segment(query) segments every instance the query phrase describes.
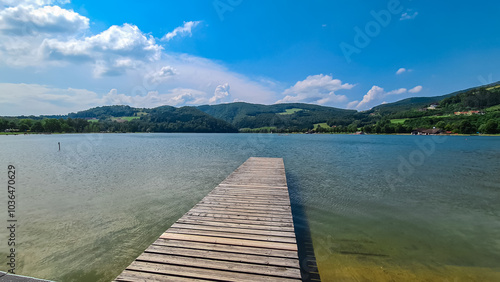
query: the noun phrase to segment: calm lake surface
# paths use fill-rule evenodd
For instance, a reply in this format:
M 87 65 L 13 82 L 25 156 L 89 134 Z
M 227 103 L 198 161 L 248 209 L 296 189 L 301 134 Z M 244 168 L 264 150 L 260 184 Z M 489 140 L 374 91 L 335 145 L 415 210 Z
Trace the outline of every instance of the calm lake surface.
M 111 281 L 164 231 L 249 157 L 283 157 L 293 205 L 302 207 L 305 213 L 294 216 L 307 222 L 296 227 L 302 233 L 309 226 L 317 262 L 323 281 L 408 281 L 500 281 L 500 138 L 455 136 L 446 137 L 416 136 L 295 135 L 283 136 L 273 134 L 78 134 L 72 135 L 38 135 L 0 136 L 0 179 L 4 188 L 7 184 L 7 164 L 16 166 L 17 179 L 16 190 L 18 228 L 16 232 L 16 273 L 59 281 Z M 7 230 L 0 231 L 0 270 L 7 271 Z M 7 189 L 2 189 L 0 208 L 0 226 L 7 226 Z M 63 149 L 58 151 L 58 141 Z

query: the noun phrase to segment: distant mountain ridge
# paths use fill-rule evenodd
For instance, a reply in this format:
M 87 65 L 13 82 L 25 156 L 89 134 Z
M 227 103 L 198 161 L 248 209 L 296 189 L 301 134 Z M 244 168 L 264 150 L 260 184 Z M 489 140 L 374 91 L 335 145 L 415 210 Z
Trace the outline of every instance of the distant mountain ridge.
M 367 111 L 358 111 L 304 103 L 289 103 L 266 105 L 237 102 L 225 104 L 177 107 L 163 106 L 152 108 L 136 108 L 126 105 L 102 106 L 62 116 L 28 116 L 0 118 L 0 131 L 11 130 L 42 132 L 355 132 L 360 130 L 379 133 L 406 133 L 418 128 L 446 127 L 457 132 L 474 132 L 490 120 L 487 132 L 496 132 L 496 124 L 500 122 L 500 82 L 458 91 L 445 95 L 430 97 L 417 97 L 407 98 L 396 102 L 379 105 Z M 485 115 L 481 117 L 458 116 L 454 114 L 468 111 Z

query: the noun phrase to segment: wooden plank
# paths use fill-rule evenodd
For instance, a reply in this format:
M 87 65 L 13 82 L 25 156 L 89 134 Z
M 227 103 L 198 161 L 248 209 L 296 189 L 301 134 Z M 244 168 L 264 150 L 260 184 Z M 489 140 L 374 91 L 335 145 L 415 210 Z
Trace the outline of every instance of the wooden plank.
M 242 194 L 253 195 L 265 196 L 270 195 L 276 195 L 286 197 L 290 196 L 289 195 L 287 191 L 277 191 L 277 189 L 253 189 L 231 188 L 218 188 L 213 190 L 210 194 L 234 194 L 238 195 Z
M 252 197 L 269 198 L 273 198 L 288 199 L 289 195 L 285 192 L 273 191 L 254 190 L 250 190 L 234 189 L 233 190 L 229 189 L 216 189 L 211 192 L 207 195 L 229 196 L 241 196 Z
M 158 274 L 145 272 L 141 272 L 129 270 L 125 270 L 117 277 L 115 281 L 128 282 L 148 282 L 152 281 L 173 282 L 179 281 L 180 282 L 186 282 L 201 281 L 206 282 L 206 279 L 185 278 L 187 277 L 176 276 L 164 274 Z
M 253 205 L 248 203 L 236 203 L 238 204 L 230 203 L 226 203 L 214 201 L 201 201 L 197 204 L 216 205 L 223 205 L 230 206 L 245 207 L 252 208 L 252 207 L 256 208 L 275 209 L 277 210 L 290 209 L 290 206 L 279 206 L 267 205 L 257 204 Z
M 177 223 L 196 224 L 208 226 L 228 227 L 233 228 L 242 228 L 254 230 L 280 231 L 283 232 L 294 232 L 294 227 L 272 226 L 268 225 L 240 223 L 222 222 L 210 220 L 205 220 L 185 218 L 182 218 L 177 221 Z
M 173 233 L 193 235 L 197 235 L 214 237 L 225 238 L 239 239 L 254 240 L 270 242 L 296 243 L 295 237 L 287 237 L 264 235 L 260 235 L 243 233 L 215 231 L 198 229 L 191 229 L 171 227 L 164 233 Z
M 280 185 L 282 186 L 264 185 L 259 185 L 241 184 L 223 183 L 225 182 L 222 183 L 218 185 L 221 186 L 225 188 L 235 187 L 246 187 L 250 189 L 257 189 L 268 188 L 279 189 L 288 190 L 286 184 Z
M 218 217 L 219 218 L 211 217 L 206 217 L 192 216 L 186 215 L 181 218 L 184 219 L 191 219 L 216 222 L 228 223 L 243 224 L 247 224 L 256 225 L 264 227 L 270 226 L 273 227 L 289 227 L 293 228 L 293 223 L 291 222 L 266 221 L 259 221 L 243 219 L 222 218 Z
M 289 232 L 285 231 L 274 231 L 262 230 L 250 228 L 223 227 L 215 226 L 207 226 L 202 224 L 198 224 L 180 223 L 178 222 L 171 226 L 177 228 L 192 229 L 212 231 L 215 231 L 231 233 L 242 233 L 246 234 L 265 235 L 269 236 L 290 237 L 295 238 L 295 234 L 293 231 Z
M 187 257 L 204 258 L 216 260 L 239 262 L 257 264 L 295 268 L 300 268 L 296 259 L 275 257 L 240 253 L 230 253 L 210 250 L 190 249 L 158 245 L 153 244 L 144 252 L 163 254 L 182 256 Z
M 282 198 L 271 198 L 257 197 L 259 198 L 251 197 L 246 197 L 222 196 L 218 196 L 210 195 L 203 198 L 203 201 L 210 200 L 214 200 L 220 202 L 228 201 L 231 202 L 238 202 L 247 203 L 251 201 L 253 203 L 257 204 L 278 205 L 283 205 L 287 206 L 290 205 L 289 201 Z
M 177 275 L 185 277 L 190 277 L 200 279 L 231 281 L 246 281 L 250 282 L 261 281 L 301 281 L 295 279 L 269 276 L 225 271 L 199 268 L 186 266 L 164 264 L 160 264 L 138 261 L 134 261 L 126 270 L 131 270 L 140 271 L 158 274 Z
M 290 202 L 284 167 L 282 159 L 270 158 L 249 158 L 220 184 L 167 230 L 117 277 L 115 281 L 204 281 L 208 280 L 227 281 L 300 281 L 301 277 Z
M 164 232 L 159 238 L 166 239 L 178 240 L 209 243 L 242 246 L 254 247 L 275 249 L 297 251 L 297 245 L 293 243 L 288 243 L 272 242 L 253 240 L 238 239 L 217 237 L 206 236 L 185 234 L 174 233 L 170 233 Z
M 268 212 L 274 212 L 272 211 L 283 213 L 291 213 L 291 208 L 289 207 L 284 207 L 262 206 L 241 205 L 236 205 L 217 203 L 208 204 L 206 203 L 199 203 L 194 207 L 205 207 L 218 208 L 239 209 L 250 211 L 251 210 L 261 211 Z
M 209 217 L 220 218 L 235 219 L 246 220 L 261 221 L 282 222 L 287 222 L 291 223 L 294 221 L 290 218 L 280 217 L 270 217 L 272 216 L 265 217 L 247 216 L 241 215 L 243 216 L 224 214 L 211 213 L 201 212 L 193 212 L 189 211 L 187 214 L 191 216 Z
M 273 257 L 284 258 L 297 259 L 298 257 L 296 252 L 292 251 L 284 250 L 268 249 L 255 247 L 251 247 L 228 245 L 205 243 L 200 242 L 184 241 L 170 240 L 160 238 L 152 244 L 154 245 L 174 247 L 179 248 L 190 249 L 207 250 L 228 253 L 228 257 L 231 253 L 242 254 L 249 254 L 256 255 L 264 257 Z
M 222 207 L 218 206 L 210 205 L 198 205 L 194 207 L 197 210 L 214 210 L 218 211 L 237 212 L 245 213 L 258 214 L 266 214 L 281 215 L 288 216 L 292 213 L 289 211 L 270 210 L 258 209 L 248 209 L 229 206 Z
M 232 194 L 224 193 L 222 194 L 211 194 L 206 197 L 206 198 L 213 197 L 221 199 L 231 200 L 235 199 L 240 200 L 247 200 L 252 202 L 257 201 L 270 201 L 278 203 L 284 202 L 287 204 L 289 204 L 288 198 L 284 196 L 271 196 L 273 195 L 266 196 L 256 195 L 242 194 L 238 194 L 234 195 Z
M 193 212 L 198 212 L 215 213 L 226 214 L 230 215 L 231 214 L 237 215 L 256 216 L 262 217 L 271 216 L 276 217 L 287 216 L 290 214 L 288 213 L 281 213 L 271 212 L 267 213 L 262 211 L 258 211 L 252 210 L 254 211 L 236 210 L 225 209 L 209 208 L 198 207 L 191 210 Z

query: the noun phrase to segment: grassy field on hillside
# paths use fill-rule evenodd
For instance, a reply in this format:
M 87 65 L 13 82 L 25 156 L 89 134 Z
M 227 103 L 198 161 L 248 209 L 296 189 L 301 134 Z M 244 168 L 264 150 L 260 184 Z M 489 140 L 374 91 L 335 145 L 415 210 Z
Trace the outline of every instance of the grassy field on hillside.
M 129 116 L 127 117 L 113 117 L 112 120 L 115 121 L 129 121 L 137 119 L 141 119 L 140 118 L 139 116 Z
M 286 109 L 285 112 L 279 113 L 281 115 L 290 115 L 300 111 L 303 111 L 303 109 L 297 108 L 294 108 L 290 109 Z
M 389 121 L 393 124 L 402 124 L 407 120 L 409 120 L 405 118 L 403 119 L 392 119 Z
M 330 126 L 326 123 L 316 123 L 318 124 L 314 124 L 314 129 L 315 129 L 319 126 L 323 127 L 324 128 L 330 128 Z

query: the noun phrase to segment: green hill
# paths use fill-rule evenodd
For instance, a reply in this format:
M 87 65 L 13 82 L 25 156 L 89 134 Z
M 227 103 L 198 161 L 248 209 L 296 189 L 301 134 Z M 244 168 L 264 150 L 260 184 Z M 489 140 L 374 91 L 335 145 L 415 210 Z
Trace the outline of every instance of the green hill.
M 374 107 L 368 112 L 373 113 L 381 114 L 381 115 L 398 113 L 411 110 L 417 110 L 428 106 L 434 103 L 438 103 L 448 98 L 456 96 L 460 96 L 461 94 L 484 88 L 491 90 L 497 89 L 500 84 L 500 81 L 493 83 L 477 87 L 474 87 L 444 95 L 431 97 L 414 97 L 408 98 L 391 103 L 383 104 Z
M 231 132 L 237 132 L 238 130 L 230 124 L 224 121 L 211 116 L 194 107 L 185 107 L 177 108 L 170 106 L 163 106 L 151 109 L 136 108 L 121 105 L 119 106 L 108 106 L 98 107 L 87 110 L 69 114 L 67 121 L 60 120 L 62 123 L 75 120 L 86 120 L 91 122 L 86 128 L 82 129 L 85 132 L 95 132 L 99 131 L 114 132 L 212 132 L 216 133 Z
M 239 102 L 226 104 L 197 106 L 197 108 L 210 115 L 228 122 L 240 129 L 246 128 L 253 129 L 270 127 L 280 129 L 288 129 L 294 131 L 299 131 L 305 129 L 312 129 L 316 123 L 324 123 L 333 119 L 346 119 L 353 120 L 357 111 L 341 109 L 310 104 L 294 103 L 282 104 L 264 105 Z
M 144 109 L 134 108 L 129 106 L 123 105 L 115 105 L 113 106 L 106 106 L 98 107 L 90 109 L 84 111 L 80 111 L 76 113 L 72 113 L 68 114 L 68 117 L 73 118 L 82 118 L 91 119 L 89 118 L 103 119 L 113 117 L 122 117 L 135 116 L 139 113 L 148 109 Z
M 170 106 L 163 106 L 151 109 L 126 106 L 103 106 L 62 116 L 25 116 L 0 118 L 0 131 L 19 132 L 188 132 L 302 132 L 308 131 L 342 133 L 362 130 L 369 133 L 408 133 L 417 128 L 438 128 L 457 133 L 493 133 L 500 132 L 500 82 L 468 89 L 440 96 L 430 97 L 415 97 L 377 106 L 370 110 L 362 112 L 310 104 L 294 103 L 269 105 L 253 104 L 241 102 L 215 105 L 206 105 L 194 107 L 187 106 L 178 108 Z

